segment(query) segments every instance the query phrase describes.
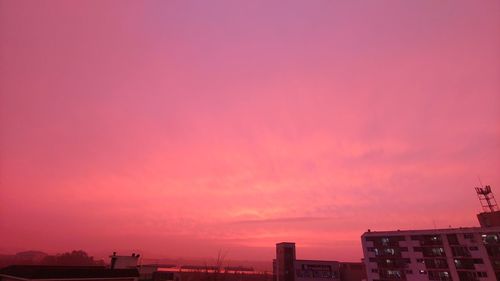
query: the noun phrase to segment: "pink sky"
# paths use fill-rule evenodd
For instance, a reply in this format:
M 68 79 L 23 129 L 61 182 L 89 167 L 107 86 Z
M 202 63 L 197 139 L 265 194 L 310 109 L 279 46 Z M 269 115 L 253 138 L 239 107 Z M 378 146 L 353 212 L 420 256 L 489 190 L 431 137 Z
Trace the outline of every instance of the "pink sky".
M 220 248 L 226 250 L 228 258 L 271 260 L 276 241 L 296 241 L 300 258 L 359 260 L 361 256 L 360 235 L 369 228 L 379 230 L 477 225 L 475 215 L 481 209 L 472 187 L 478 185 L 477 176 L 494 188 L 500 200 L 500 1 L 224 1 L 1 1 L 0 9 L 0 252 L 36 249 L 52 252 L 80 249 L 99 254 L 135 249 L 148 257 L 215 256 Z

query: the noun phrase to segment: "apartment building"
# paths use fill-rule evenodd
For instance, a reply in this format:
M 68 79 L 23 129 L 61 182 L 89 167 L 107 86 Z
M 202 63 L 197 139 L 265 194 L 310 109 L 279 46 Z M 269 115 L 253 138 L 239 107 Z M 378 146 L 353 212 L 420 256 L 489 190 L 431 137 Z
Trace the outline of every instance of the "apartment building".
M 480 227 L 398 231 L 367 231 L 362 236 L 362 244 L 368 281 L 403 280 L 413 281 L 440 280 L 447 281 L 454 280 L 465 281 L 500 280 L 500 227 Z

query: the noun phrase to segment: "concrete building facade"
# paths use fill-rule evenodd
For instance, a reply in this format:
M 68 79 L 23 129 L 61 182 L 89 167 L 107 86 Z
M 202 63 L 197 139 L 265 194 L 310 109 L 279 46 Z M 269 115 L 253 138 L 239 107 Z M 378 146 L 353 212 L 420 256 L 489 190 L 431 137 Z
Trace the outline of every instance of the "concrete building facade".
M 473 281 L 500 280 L 500 227 L 474 227 L 466 228 L 398 231 L 365 232 L 361 238 L 368 281 L 402 280 L 415 281 L 437 280 L 448 281 Z

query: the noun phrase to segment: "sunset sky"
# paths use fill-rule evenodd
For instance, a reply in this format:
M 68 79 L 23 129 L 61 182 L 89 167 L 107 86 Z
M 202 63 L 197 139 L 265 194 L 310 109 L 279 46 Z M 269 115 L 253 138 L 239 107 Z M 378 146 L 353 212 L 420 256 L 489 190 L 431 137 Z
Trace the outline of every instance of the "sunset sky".
M 479 185 L 478 176 L 500 196 L 500 1 L 472 1 L 143 1 L 0 1 L 0 254 L 32 249 L 54 253 L 81 248 L 94 255 L 135 250 L 148 257 L 211 257 L 222 248 L 230 259 L 272 260 L 275 242 L 296 241 L 299 258 L 331 259 L 357 261 L 362 257 L 360 235 L 368 229 L 387 230 L 478 225 L 475 215 L 481 209 L 473 187 Z

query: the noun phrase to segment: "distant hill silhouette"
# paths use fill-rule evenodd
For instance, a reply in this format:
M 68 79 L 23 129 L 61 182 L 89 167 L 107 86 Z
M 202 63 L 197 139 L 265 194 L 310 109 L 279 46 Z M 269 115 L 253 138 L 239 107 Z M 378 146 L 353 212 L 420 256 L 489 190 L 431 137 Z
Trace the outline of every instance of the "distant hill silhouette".
M 101 265 L 105 265 L 104 260 L 96 260 L 91 256 L 88 255 L 85 251 L 81 250 L 73 250 L 73 251 L 55 255 L 49 255 L 46 253 L 39 251 L 25 251 L 17 253 L 14 255 L 0 255 L 0 268 L 2 268 L 11 265 L 61 265 L 84 266 Z

